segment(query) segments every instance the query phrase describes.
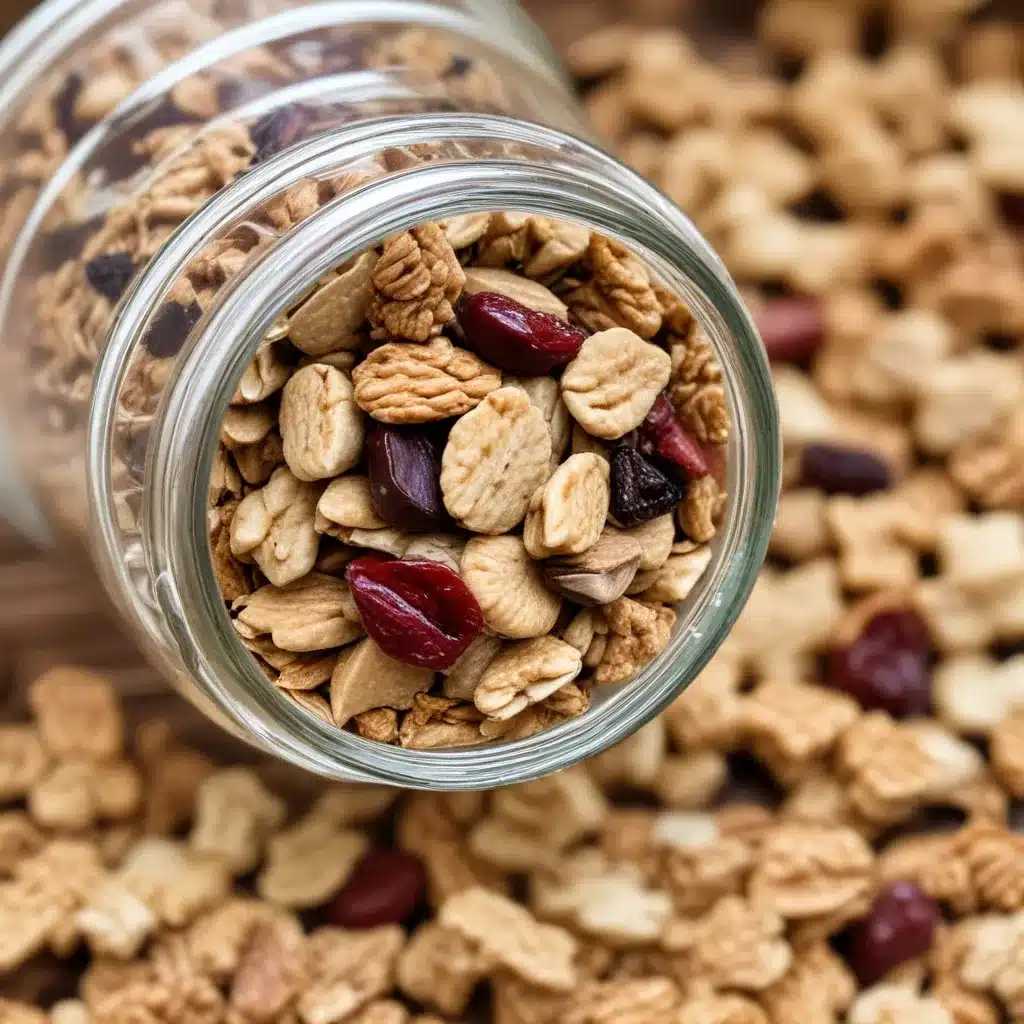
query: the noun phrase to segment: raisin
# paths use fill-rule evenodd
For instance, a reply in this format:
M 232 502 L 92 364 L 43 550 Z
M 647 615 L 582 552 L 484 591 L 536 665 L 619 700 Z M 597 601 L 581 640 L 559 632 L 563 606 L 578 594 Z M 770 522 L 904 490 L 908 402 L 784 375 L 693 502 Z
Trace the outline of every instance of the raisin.
M 999 197 L 1000 212 L 1004 221 L 1014 227 L 1024 226 L 1024 194 L 1002 193 Z
M 822 305 L 817 299 L 780 297 L 767 300 L 756 310 L 754 318 L 763 343 L 770 360 L 784 362 L 805 362 L 814 354 L 823 341 L 826 325 Z
M 451 525 L 451 521 L 444 504 L 440 484 L 441 454 L 434 438 L 418 427 L 403 427 L 372 421 L 367 440 L 367 460 L 372 504 L 378 516 L 390 525 L 406 531 L 429 531 Z
M 310 124 L 312 117 L 310 110 L 301 104 L 292 104 L 278 109 L 264 116 L 255 122 L 250 129 L 250 136 L 256 151 L 251 162 L 252 167 L 280 153 L 301 139 Z
M 510 373 L 533 376 L 545 374 L 567 365 L 577 355 L 585 340 L 583 332 L 554 315 L 533 310 L 506 296 L 495 292 L 478 292 L 465 298 L 459 312 L 459 321 L 467 346 L 493 365 Z
M 863 986 L 871 986 L 896 967 L 929 952 L 942 917 L 938 904 L 914 883 L 902 881 L 892 884 L 877 897 L 867 917 L 852 928 L 849 957 L 852 968 Z
M 357 863 L 347 883 L 328 908 L 327 916 L 331 923 L 344 928 L 363 929 L 392 924 L 403 924 L 413 915 L 422 902 L 427 882 L 425 869 L 421 860 L 412 853 L 391 849 L 377 849 L 369 852 Z
M 827 444 L 811 444 L 805 448 L 802 457 L 802 478 L 805 485 L 819 488 L 829 494 L 844 494 L 860 496 L 888 489 L 891 479 L 888 464 L 875 454 L 867 451 Z
M 905 609 L 889 609 L 878 613 L 868 621 L 856 639 L 847 647 L 833 650 L 829 657 L 829 683 L 853 696 L 865 710 L 884 710 L 898 718 L 927 713 L 930 707 L 931 687 L 930 657 L 931 645 L 929 634 L 922 620 L 912 611 Z
M 156 358 L 169 358 L 177 355 L 192 329 L 202 317 L 202 308 L 197 301 L 187 306 L 177 302 L 172 301 L 164 304 L 155 317 L 145 337 L 144 343 L 147 350 Z
M 685 497 L 685 488 L 671 479 L 626 443 L 619 443 L 612 454 L 611 467 L 611 491 L 610 514 L 616 523 L 626 529 L 654 519 L 671 512 Z
M 79 141 L 89 129 L 90 125 L 74 116 L 75 107 L 84 85 L 84 77 L 78 72 L 70 72 L 53 100 L 54 116 L 58 128 L 65 137 L 70 147 Z
M 102 255 L 88 262 L 85 268 L 86 278 L 93 289 L 114 303 L 118 302 L 137 271 L 130 254 L 123 252 L 110 252 Z
M 483 615 L 475 598 L 460 576 L 447 566 L 434 561 L 389 559 L 376 555 L 365 555 L 349 564 L 346 575 L 367 633 L 388 656 L 405 664 L 436 670 L 449 669 L 483 629 Z
M 706 476 L 710 471 L 707 460 L 699 442 L 683 428 L 667 395 L 663 391 L 655 401 L 645 420 L 639 427 L 637 448 L 644 454 L 658 456 L 679 466 L 691 477 Z

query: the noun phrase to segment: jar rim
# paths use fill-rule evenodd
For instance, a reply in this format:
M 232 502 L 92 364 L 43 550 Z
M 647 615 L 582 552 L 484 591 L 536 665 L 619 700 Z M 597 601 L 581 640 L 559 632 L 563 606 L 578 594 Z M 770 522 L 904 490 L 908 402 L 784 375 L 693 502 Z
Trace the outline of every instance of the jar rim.
M 716 652 L 750 592 L 767 548 L 779 486 L 781 452 L 770 372 L 752 321 L 724 267 L 690 221 L 654 187 L 606 153 L 563 132 L 493 115 L 422 115 L 364 121 L 306 142 L 260 166 L 219 194 L 150 264 L 126 301 L 97 372 L 89 441 L 91 500 L 106 565 L 117 573 L 119 550 L 108 491 L 113 419 L 120 375 L 146 317 L 154 312 L 198 242 L 263 190 L 313 176 L 372 151 L 456 139 L 485 140 L 534 148 L 545 160 L 488 159 L 422 164 L 368 183 L 332 201 L 287 234 L 224 287 L 177 362 L 164 407 L 152 430 L 151 486 L 143 513 L 149 570 L 177 652 L 203 694 L 242 730 L 287 759 L 322 775 L 432 789 L 487 788 L 535 778 L 599 752 L 626 737 L 667 707 Z M 389 235 L 427 221 L 503 208 L 573 221 L 621 241 L 648 262 L 657 277 L 689 304 L 718 352 L 735 424 L 729 462 L 730 505 L 710 575 L 663 654 L 591 712 L 522 740 L 440 751 L 407 749 L 374 743 L 315 719 L 272 687 L 233 630 L 215 579 L 207 529 L 208 484 L 221 423 L 238 379 L 278 312 L 326 272 Z

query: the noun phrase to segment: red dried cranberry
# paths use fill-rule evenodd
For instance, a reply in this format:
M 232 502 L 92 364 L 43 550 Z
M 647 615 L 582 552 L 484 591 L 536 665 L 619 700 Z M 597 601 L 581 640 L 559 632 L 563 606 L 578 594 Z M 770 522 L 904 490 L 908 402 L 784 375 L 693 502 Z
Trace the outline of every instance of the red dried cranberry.
M 395 849 L 379 849 L 368 852 L 357 864 L 347 883 L 328 908 L 328 917 L 331 923 L 344 928 L 365 929 L 390 924 L 402 924 L 414 913 L 422 901 L 427 881 L 424 865 L 414 854 Z
M 831 685 L 850 694 L 867 710 L 883 709 L 897 718 L 926 713 L 930 705 L 931 678 L 930 667 L 930 638 L 924 623 L 913 611 L 901 609 L 890 609 L 878 613 L 868 621 L 857 638 L 849 646 L 832 651 L 829 660 L 829 678 Z
M 577 355 L 585 340 L 583 332 L 554 315 L 533 310 L 502 294 L 491 292 L 479 292 L 465 298 L 459 313 L 459 321 L 467 346 L 496 367 L 514 374 L 541 375 L 565 366 Z
M 685 488 L 672 480 L 626 443 L 619 443 L 612 453 L 610 485 L 611 491 L 610 514 L 616 523 L 626 529 L 654 519 L 671 512 L 685 496 Z
M 457 573 L 443 564 L 426 560 L 400 560 L 367 554 L 349 564 L 346 575 L 364 626 L 368 634 L 387 655 L 406 664 L 436 670 L 449 669 L 484 627 L 483 616 L 475 597 Z
M 187 306 L 174 301 L 169 301 L 159 310 L 144 339 L 145 348 L 156 358 L 168 358 L 177 355 L 192 329 L 202 317 L 202 307 L 195 301 Z
M 890 485 L 890 471 L 887 463 L 873 452 L 827 444 L 811 444 L 805 448 L 802 457 L 802 478 L 805 485 L 819 488 L 829 494 L 864 495 L 887 489 Z
M 250 129 L 250 136 L 256 151 L 251 162 L 252 167 L 267 160 L 281 152 L 299 140 L 309 126 L 311 119 L 311 111 L 300 104 L 292 104 L 278 109 L 264 116 L 254 123 Z
M 124 251 L 103 254 L 88 262 L 85 267 L 86 278 L 93 289 L 114 303 L 118 302 L 135 274 L 136 268 L 131 256 Z
M 940 905 L 912 882 L 895 882 L 877 897 L 867 917 L 853 927 L 849 955 L 852 968 L 863 985 L 873 985 L 897 966 L 924 954 L 930 949 L 941 918 Z
M 428 531 L 444 527 L 450 523 L 440 487 L 440 453 L 432 437 L 419 428 L 394 426 L 373 421 L 367 440 L 368 472 L 372 505 L 378 516 L 394 527 L 408 531 Z
M 708 465 L 708 471 L 723 490 L 727 488 L 727 445 L 701 444 L 702 453 Z
M 708 464 L 699 442 L 690 434 L 684 430 L 667 395 L 663 392 L 658 397 L 638 431 L 638 450 L 645 454 L 655 455 L 679 465 L 690 477 L 700 477 L 709 474 Z
M 755 311 L 754 318 L 770 361 L 803 362 L 810 358 L 821 344 L 825 331 L 825 319 L 821 304 L 817 299 L 781 297 L 767 300 Z

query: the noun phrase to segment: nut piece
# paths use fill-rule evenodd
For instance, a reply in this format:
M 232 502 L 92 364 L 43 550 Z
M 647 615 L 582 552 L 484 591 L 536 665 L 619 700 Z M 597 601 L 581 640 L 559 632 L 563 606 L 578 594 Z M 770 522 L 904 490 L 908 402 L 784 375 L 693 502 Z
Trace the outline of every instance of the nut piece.
M 445 338 L 438 338 L 426 345 L 395 343 L 384 345 L 374 350 L 353 371 L 356 404 L 378 421 L 396 424 L 423 423 L 460 415 L 474 408 L 490 393 L 501 387 L 501 373 L 471 353 L 455 347 Z
M 530 309 L 568 319 L 568 307 L 553 293 L 540 283 L 507 270 L 478 267 L 466 269 L 465 292 L 470 295 L 480 292 L 495 292 L 513 300 Z
M 387 707 L 399 710 L 411 708 L 416 694 L 429 690 L 433 679 L 432 671 L 400 663 L 385 655 L 369 636 L 359 643 L 349 655 L 340 658 L 332 676 L 330 688 L 332 714 L 337 725 L 344 726 L 352 716 L 372 709 Z
M 544 580 L 549 587 L 579 604 L 594 606 L 608 604 L 623 596 L 637 573 L 643 554 L 640 543 L 627 534 L 607 529 L 594 546 L 581 555 L 552 559 L 544 563 L 542 569 Z
M 513 717 L 530 704 L 538 703 L 577 677 L 582 667 L 582 656 L 577 649 L 552 636 L 544 636 L 514 644 L 497 657 L 484 672 L 476 688 L 473 699 L 478 709 L 494 721 Z
M 343 372 L 324 364 L 313 364 L 295 372 L 283 389 L 279 420 L 285 459 L 295 476 L 302 481 L 315 481 L 340 475 L 357 463 L 362 452 L 364 433 L 362 417 L 354 401 L 352 385 Z
M 605 439 L 617 439 L 642 424 L 658 395 L 667 384 L 671 373 L 671 359 L 668 353 L 626 328 L 616 327 L 598 333 L 587 339 L 576 358 L 568 365 L 561 379 L 562 394 L 571 414 L 589 434 Z
M 355 259 L 349 267 L 318 288 L 288 319 L 288 338 L 297 349 L 317 358 L 340 350 L 358 349 L 359 345 L 358 332 L 366 320 L 367 311 L 373 292 L 372 277 L 379 258 L 375 252 L 365 252 Z
M 297 479 L 287 467 L 277 469 L 263 488 L 251 493 L 240 502 L 231 524 L 231 552 L 238 559 L 249 560 L 246 555 L 255 560 L 266 577 L 274 586 L 281 587 L 300 579 L 312 570 L 318 554 L 319 536 L 315 529 L 316 506 L 319 496 L 318 489 Z
M 452 429 L 442 459 L 441 486 L 447 510 L 466 528 L 483 534 L 503 534 L 513 529 L 525 517 L 532 495 L 547 477 L 551 455 L 551 438 L 542 412 L 532 404 L 525 392 L 515 387 L 503 387 L 488 395 L 481 404 L 461 418 Z
M 322 533 L 330 533 L 335 526 L 365 530 L 386 529 L 387 523 L 376 515 L 371 499 L 368 477 L 352 475 L 332 480 L 317 503 L 316 530 Z
M 654 572 L 655 580 L 641 595 L 645 601 L 672 604 L 686 600 L 709 566 L 712 558 L 711 549 L 706 545 L 699 545 L 691 550 L 673 554 L 661 569 Z
M 326 650 L 347 644 L 362 634 L 362 625 L 347 583 L 335 577 L 311 571 L 301 579 L 284 587 L 266 586 L 254 593 L 238 600 L 233 608 L 239 612 L 235 626 L 242 635 L 251 637 L 269 634 L 277 648 L 299 652 Z
M 367 310 L 367 318 L 373 326 L 372 337 L 376 340 L 405 339 L 415 342 L 425 342 L 455 318 L 453 304 L 462 290 L 466 278 L 454 251 L 437 224 L 426 223 L 387 240 L 373 274 L 374 293 Z
M 488 628 L 501 635 L 514 638 L 528 638 L 542 636 L 553 629 L 561 607 L 561 599 L 546 588 L 539 567 L 530 557 L 521 539 L 511 535 L 498 537 L 474 537 L 466 545 L 461 564 L 463 579 L 479 603 Z
M 571 555 L 583 553 L 598 542 L 607 517 L 610 498 L 609 480 L 610 466 L 605 458 L 592 454 L 580 454 L 572 456 L 556 470 L 548 482 L 534 493 L 524 527 L 524 542 L 529 553 L 536 558 L 545 558 L 554 555 Z M 670 516 L 669 527 L 674 530 Z
M 677 614 L 671 608 L 646 604 L 623 597 L 611 604 L 605 611 L 609 629 L 608 643 L 603 657 L 595 673 L 595 680 L 600 684 L 618 683 L 631 678 L 657 656 L 667 646 Z
M 665 564 L 671 554 L 675 538 L 675 524 L 672 516 L 668 514 L 654 519 L 628 530 L 628 535 L 637 540 L 643 551 L 643 556 L 639 571 L 648 572 L 659 569 Z
M 532 403 L 540 409 L 544 415 L 551 436 L 552 450 L 550 469 L 552 473 L 558 466 L 569 443 L 572 430 L 572 419 L 562 398 L 559 381 L 550 376 L 528 377 L 515 377 L 505 376 L 503 386 L 516 386 L 525 391 Z M 595 450 L 595 454 L 605 454 Z

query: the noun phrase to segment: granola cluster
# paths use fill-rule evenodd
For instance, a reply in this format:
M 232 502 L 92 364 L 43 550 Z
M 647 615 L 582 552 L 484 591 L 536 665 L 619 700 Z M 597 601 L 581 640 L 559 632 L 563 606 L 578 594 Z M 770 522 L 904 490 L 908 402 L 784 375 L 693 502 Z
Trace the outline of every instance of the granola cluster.
M 711 542 L 725 507 L 722 470 L 729 425 L 720 368 L 702 331 L 679 300 L 656 285 L 645 266 L 621 246 L 577 226 L 500 212 L 419 225 L 338 268 L 278 319 L 226 415 L 211 493 L 211 541 L 217 578 L 239 636 L 280 692 L 316 716 L 367 738 L 418 750 L 524 737 L 588 710 L 594 686 L 627 682 L 655 659 L 669 643 L 677 611 L 711 563 Z M 272 348 L 274 373 L 263 363 Z

